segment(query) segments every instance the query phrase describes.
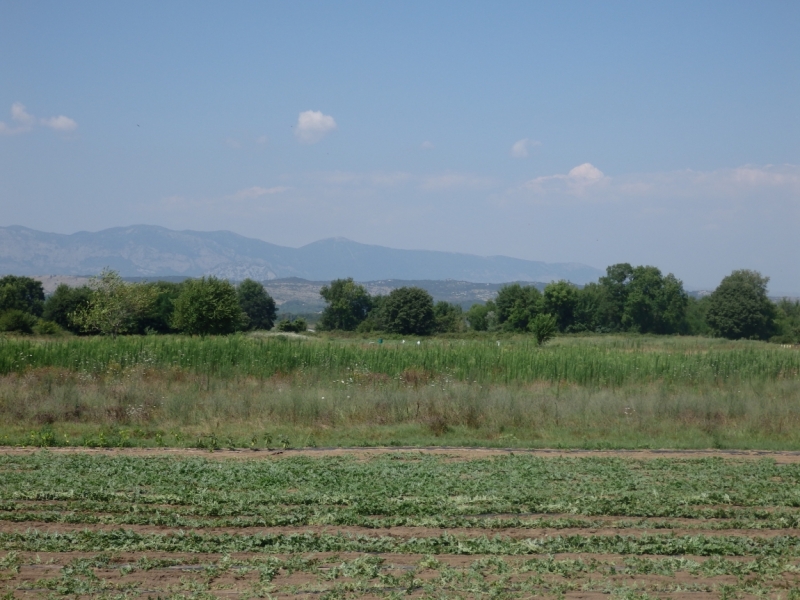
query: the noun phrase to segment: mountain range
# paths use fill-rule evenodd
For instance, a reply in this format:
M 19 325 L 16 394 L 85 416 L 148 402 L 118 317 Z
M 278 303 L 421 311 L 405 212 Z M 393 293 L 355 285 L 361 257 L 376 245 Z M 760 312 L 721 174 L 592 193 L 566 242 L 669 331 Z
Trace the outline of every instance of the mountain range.
M 461 253 L 419 250 L 403 250 L 359 243 L 343 238 L 324 239 L 298 248 L 285 247 L 226 231 L 176 231 L 157 226 L 137 225 L 107 229 L 96 232 L 80 232 L 69 235 L 43 232 L 19 226 L 0 227 L 0 274 L 33 275 L 93 275 L 108 267 L 126 277 L 189 276 L 213 275 L 233 280 L 248 278 L 264 281 L 280 278 L 296 277 L 314 281 L 326 281 L 342 277 L 352 277 L 359 282 L 392 279 L 415 280 L 439 280 L 452 279 L 480 283 L 498 283 L 514 281 L 544 282 L 565 279 L 580 285 L 595 280 L 603 274 L 599 269 L 579 263 L 549 263 L 498 256 L 486 257 Z

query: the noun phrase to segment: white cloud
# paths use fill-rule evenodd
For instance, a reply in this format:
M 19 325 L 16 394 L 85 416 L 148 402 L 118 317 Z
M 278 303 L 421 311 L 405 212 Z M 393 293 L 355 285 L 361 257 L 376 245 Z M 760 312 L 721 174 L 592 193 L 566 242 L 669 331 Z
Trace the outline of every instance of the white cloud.
M 239 190 L 229 198 L 236 199 L 251 199 L 258 198 L 263 196 L 281 193 L 289 190 L 290 188 L 283 186 L 278 186 L 267 188 L 257 186 Z
M 4 122 L 0 122 L 0 135 L 12 135 L 30 131 L 36 120 L 34 116 L 29 114 L 22 103 L 16 102 L 11 105 L 11 118 L 16 124 L 16 126 L 9 125 Z
M 12 119 L 24 126 L 29 128 L 34 125 L 36 120 L 35 117 L 27 112 L 25 106 L 21 103 L 15 102 L 11 108 Z
M 52 117 L 48 119 L 41 119 L 41 123 L 46 126 L 58 131 L 66 132 L 75 130 L 77 127 L 77 123 L 70 118 L 62 115 L 56 117 Z
M 427 141 L 423 141 L 420 147 L 423 149 L 427 150 L 435 148 L 432 142 L 425 140 Z
M 263 136 L 259 136 L 256 140 L 256 144 L 263 145 L 268 143 L 268 137 L 265 135 L 261 135 Z
M 558 174 L 538 177 L 523 184 L 522 188 L 533 192 L 542 193 L 550 192 L 557 193 L 583 194 L 589 187 L 610 181 L 599 169 L 590 163 L 584 163 L 573 168 L 566 174 Z
M 538 199 L 546 201 L 548 197 L 574 196 L 593 201 L 643 200 L 649 199 L 674 200 L 681 198 L 693 198 L 731 203 L 738 198 L 762 198 L 762 202 L 782 198 L 797 199 L 800 195 L 800 165 L 750 165 L 706 171 L 687 170 L 663 172 L 637 173 L 615 176 L 612 180 L 589 162 L 572 168 L 568 173 L 537 177 L 508 192 L 512 195 L 533 193 Z
M 14 102 L 11 107 L 11 114 L 12 120 L 18 125 L 14 126 L 10 126 L 3 122 L 0 122 L 0 134 L 11 135 L 29 131 L 36 125 L 37 121 L 36 117 L 28 112 L 25 106 L 19 102 Z M 77 127 L 77 123 L 69 117 L 61 115 L 56 117 L 52 117 L 48 119 L 39 119 L 40 124 L 51 128 L 57 131 L 66 132 L 75 130 Z
M 541 143 L 535 140 L 531 140 L 527 138 L 523 138 L 514 143 L 510 151 L 511 158 L 526 158 L 529 154 L 529 148 L 541 145 Z
M 318 142 L 329 133 L 337 128 L 337 124 L 332 116 L 326 115 L 319 111 L 309 111 L 300 112 L 295 130 L 295 135 L 301 143 L 313 144 Z

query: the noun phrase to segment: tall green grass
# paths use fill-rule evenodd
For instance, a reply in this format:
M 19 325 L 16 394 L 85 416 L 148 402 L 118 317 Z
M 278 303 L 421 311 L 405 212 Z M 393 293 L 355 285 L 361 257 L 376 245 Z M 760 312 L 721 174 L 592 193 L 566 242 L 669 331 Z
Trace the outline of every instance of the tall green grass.
M 527 339 L 495 340 L 424 340 L 418 345 L 414 339 L 402 344 L 398 339 L 383 344 L 325 339 L 300 340 L 277 337 L 262 338 L 242 336 L 198 338 L 171 336 L 145 337 L 75 338 L 47 341 L 8 338 L 0 340 L 0 374 L 19 373 L 31 368 L 58 367 L 91 374 L 135 366 L 162 368 L 173 367 L 211 377 L 247 377 L 268 378 L 277 374 L 315 375 L 321 379 L 335 378 L 342 379 L 373 373 L 393 377 L 412 371 L 459 381 L 500 384 L 541 382 L 566 383 L 595 387 L 611 387 L 658 382 L 669 384 L 705 384 L 750 383 L 797 379 L 800 374 L 800 352 L 758 342 L 723 343 L 673 338 L 661 342 L 648 338 L 581 338 L 539 347 Z

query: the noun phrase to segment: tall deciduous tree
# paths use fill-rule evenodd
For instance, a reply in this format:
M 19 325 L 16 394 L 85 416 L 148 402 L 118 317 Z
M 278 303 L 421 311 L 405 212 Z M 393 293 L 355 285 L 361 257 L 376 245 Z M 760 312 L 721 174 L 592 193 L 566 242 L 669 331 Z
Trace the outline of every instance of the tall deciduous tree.
M 435 319 L 433 299 L 426 290 L 416 287 L 403 287 L 394 290 L 387 295 L 383 303 L 382 312 L 387 331 L 395 333 L 405 334 L 428 335 L 435 331 Z
M 776 312 L 775 306 L 767 296 L 767 286 L 769 279 L 756 271 L 748 270 L 736 270 L 726 277 L 709 297 L 706 319 L 713 333 L 718 336 L 733 339 L 768 339 L 776 330 L 775 322 Z
M 89 286 L 93 290 L 88 304 L 78 309 L 72 316 L 72 321 L 84 331 L 93 332 L 114 336 L 132 331 L 137 327 L 137 319 L 151 307 L 156 295 L 155 289 L 151 286 L 124 282 L 116 271 L 105 269 L 100 275 L 91 279 Z
M 320 329 L 353 331 L 367 318 L 372 306 L 372 300 L 365 287 L 354 282 L 352 278 L 334 280 L 330 284 L 321 288 L 320 294 L 327 304 L 322 314 L 319 324 Z
M 579 291 L 577 287 L 569 282 L 563 280 L 558 282 L 548 284 L 543 291 L 543 304 L 544 312 L 549 314 L 555 317 L 558 330 L 562 332 L 569 330 L 573 326 L 575 319 L 575 312 L 578 305 Z
M 48 297 L 44 304 L 43 319 L 54 322 L 64 329 L 76 332 L 80 331 L 80 327 L 76 326 L 72 319 L 72 315 L 79 311 L 79 310 L 88 306 L 92 296 L 92 291 L 88 286 L 84 286 L 73 288 L 65 284 L 60 284 L 52 295 Z
M 637 332 L 663 334 L 676 333 L 684 329 L 688 297 L 682 286 L 682 282 L 670 274 L 664 277 L 658 268 L 651 266 L 638 266 L 632 270 L 627 287 L 622 317 L 622 324 L 625 329 Z
M 261 283 L 248 278 L 241 282 L 237 288 L 237 296 L 241 310 L 247 315 L 249 321 L 247 328 L 253 330 L 267 330 L 272 329 L 276 318 L 276 305 L 274 299 L 269 295 L 264 287 Z
M 536 316 L 542 312 L 542 295 L 537 288 L 530 286 L 523 286 L 517 283 L 502 287 L 495 299 L 498 321 L 502 328 L 511 331 L 527 331 L 530 324 Z
M 247 325 L 247 317 L 241 309 L 234 286 L 227 281 L 212 276 L 184 281 L 180 295 L 175 302 L 175 310 L 173 314 L 173 326 L 182 332 L 194 335 L 217 335 L 231 333 Z
M 17 310 L 37 316 L 41 316 L 45 298 L 43 287 L 40 282 L 29 277 L 9 275 L 0 278 L 0 313 L 11 310 Z

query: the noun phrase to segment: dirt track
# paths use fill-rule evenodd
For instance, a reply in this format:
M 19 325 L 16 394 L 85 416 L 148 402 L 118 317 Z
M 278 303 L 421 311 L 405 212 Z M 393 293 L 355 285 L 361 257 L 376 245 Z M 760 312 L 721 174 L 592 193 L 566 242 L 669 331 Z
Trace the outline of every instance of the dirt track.
M 451 457 L 457 459 L 468 460 L 499 456 L 518 455 L 546 457 L 570 457 L 574 458 L 595 457 L 613 457 L 639 460 L 716 458 L 742 460 L 756 460 L 769 459 L 781 464 L 800 464 L 800 451 L 732 450 L 705 449 L 693 450 L 575 450 L 553 449 L 499 448 L 435 447 L 362 447 L 340 448 L 266 449 L 253 450 L 247 449 L 209 451 L 189 448 L 108 448 L 52 447 L 46 451 L 61 454 L 79 453 L 100 455 L 147 456 L 167 456 L 180 457 L 193 456 L 218 459 L 270 459 L 302 456 L 311 457 L 352 456 L 362 458 L 390 453 L 416 453 Z M 29 454 L 43 450 L 33 447 L 0 447 L 0 454 Z

